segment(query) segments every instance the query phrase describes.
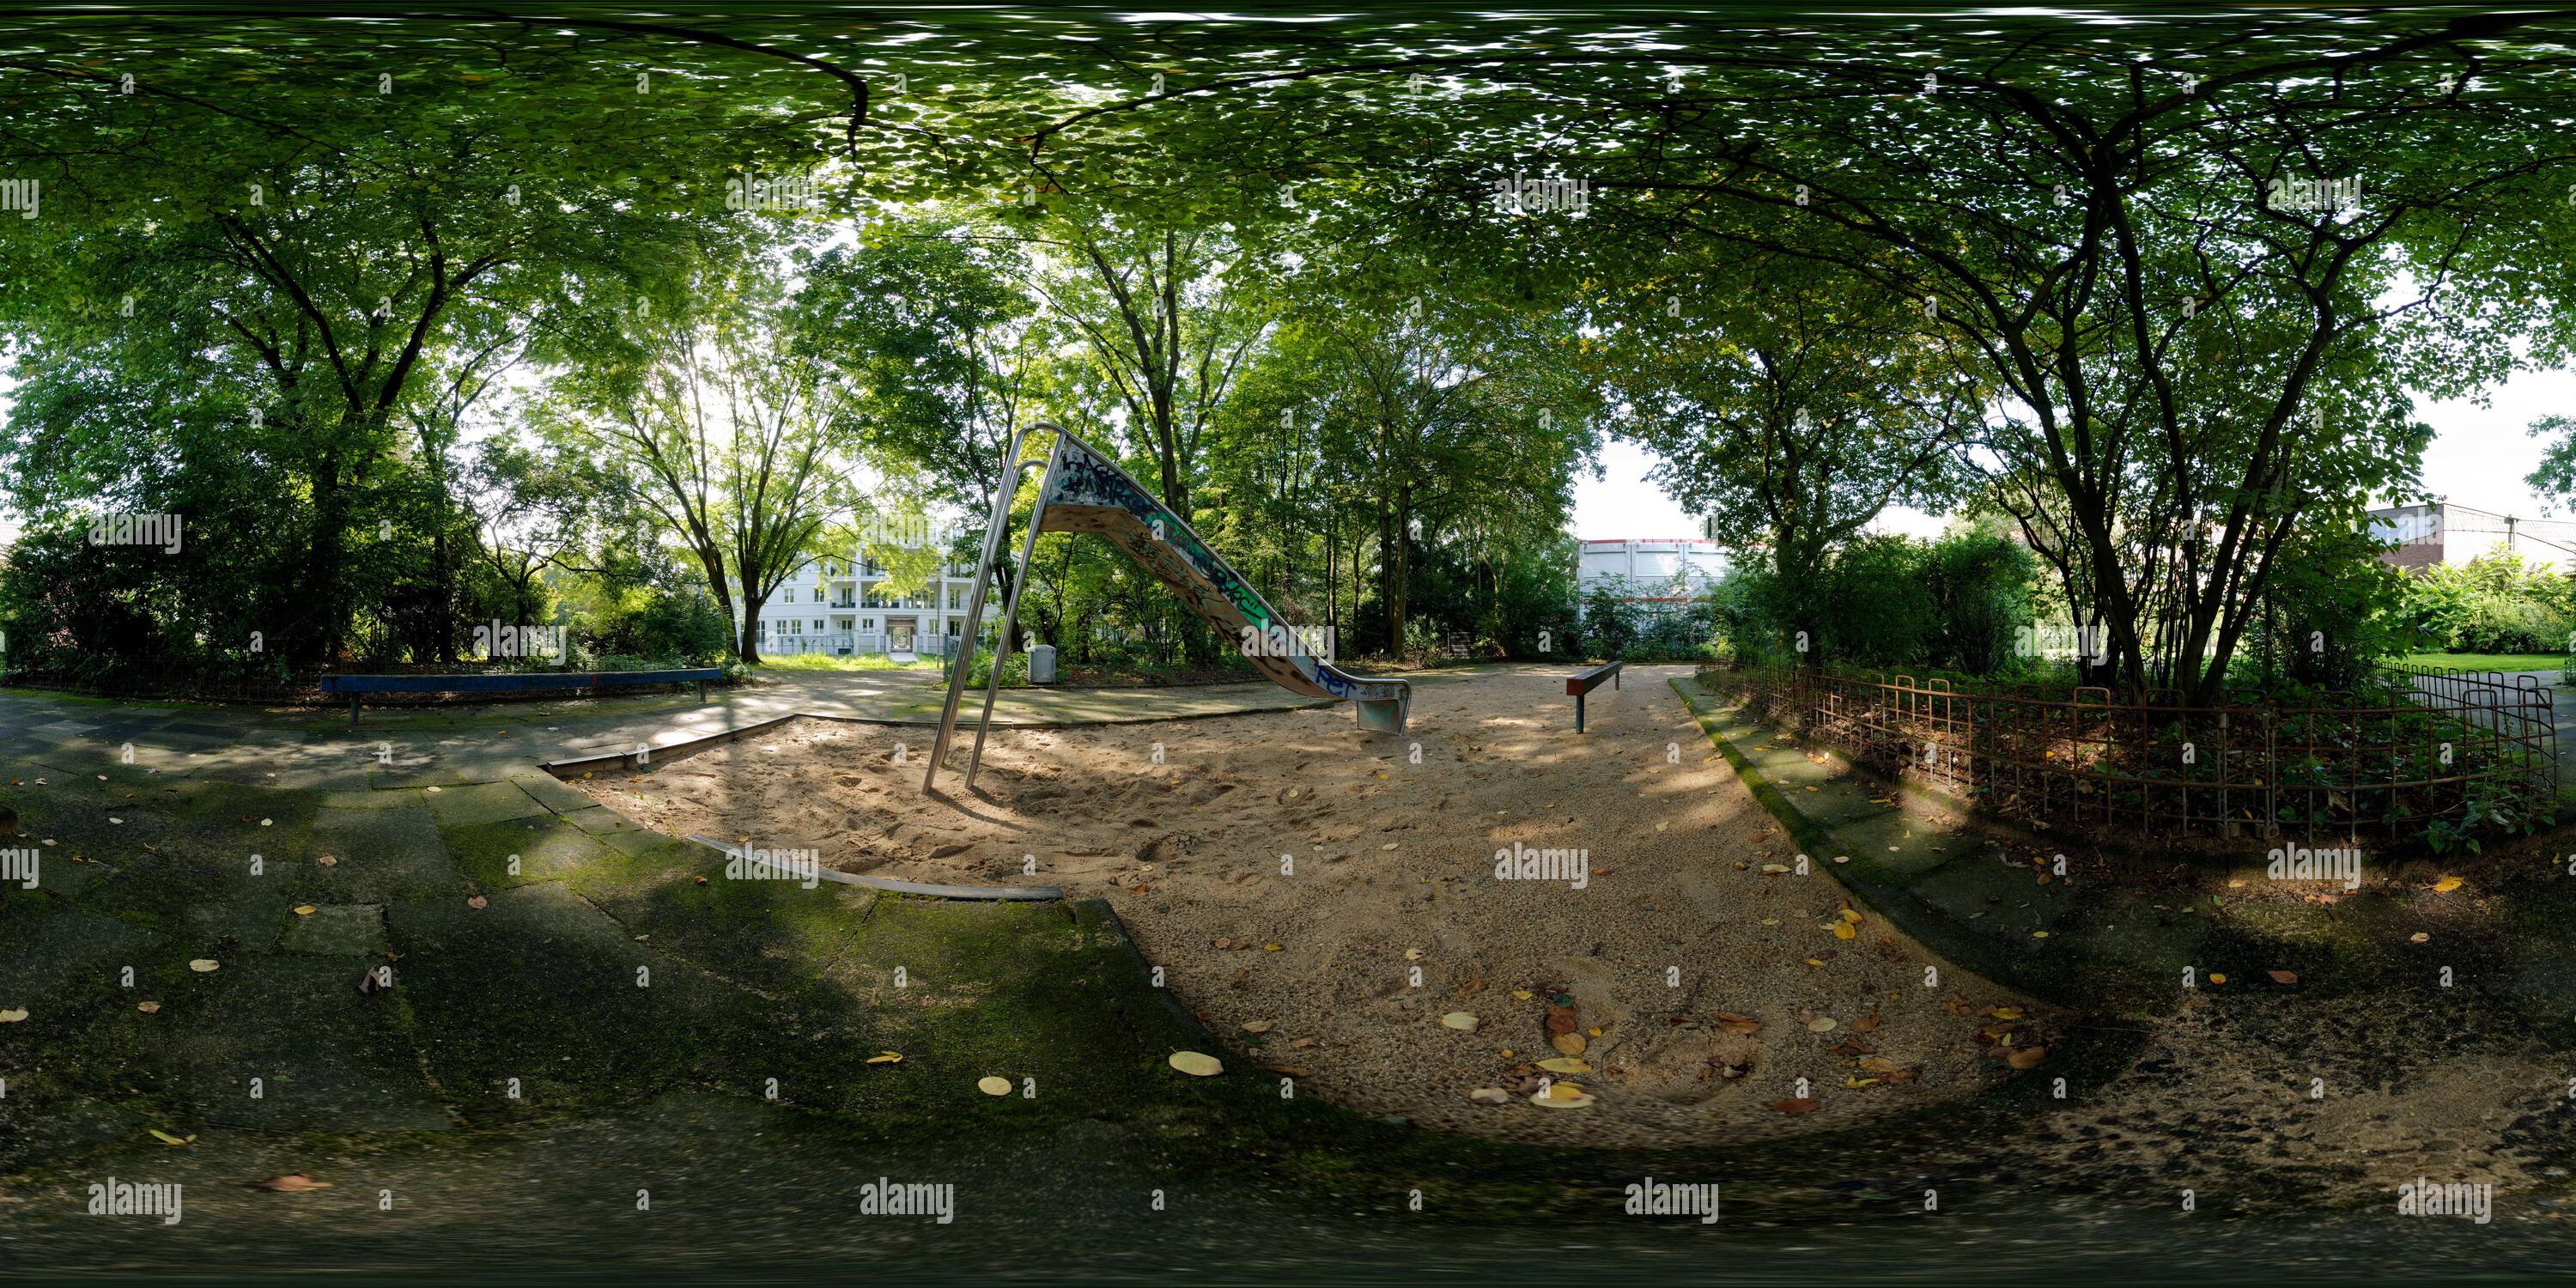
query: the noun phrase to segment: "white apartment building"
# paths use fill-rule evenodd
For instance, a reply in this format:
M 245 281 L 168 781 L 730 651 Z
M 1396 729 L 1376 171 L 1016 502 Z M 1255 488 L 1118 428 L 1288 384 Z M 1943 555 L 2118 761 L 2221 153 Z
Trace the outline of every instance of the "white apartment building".
M 947 565 L 913 595 L 898 598 L 882 590 L 887 572 L 863 556 L 820 556 L 796 568 L 763 607 L 758 620 L 759 647 L 764 654 L 822 653 L 835 655 L 878 654 L 899 657 L 945 657 L 965 635 L 966 608 L 975 575 L 971 561 Z M 999 583 L 988 590 L 984 616 L 989 623 L 1001 615 Z M 947 549 L 948 534 L 943 532 L 925 543 Z
M 1720 543 L 1704 538 L 1583 540 L 1579 545 L 1577 613 L 1597 586 L 1610 585 L 1624 598 L 1640 604 L 1649 612 L 1668 610 L 1686 604 L 1706 593 L 1725 572 L 1726 560 Z

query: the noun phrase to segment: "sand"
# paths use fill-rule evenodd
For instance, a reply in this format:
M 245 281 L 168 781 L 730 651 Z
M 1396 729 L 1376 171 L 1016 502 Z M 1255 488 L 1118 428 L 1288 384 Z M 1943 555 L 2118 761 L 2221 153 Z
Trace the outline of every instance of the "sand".
M 1862 908 L 1849 919 L 1827 855 L 1797 875 L 1795 850 L 1710 746 L 1664 678 L 1684 668 L 1631 667 L 1621 691 L 1598 690 L 1579 738 L 1559 668 L 1526 666 L 1419 684 L 1405 738 L 1361 734 L 1346 705 L 1213 719 L 992 733 L 975 797 L 920 793 L 928 729 L 802 719 L 643 774 L 580 784 L 602 802 L 660 830 L 819 851 L 826 866 L 870 875 L 967 884 L 1047 884 L 1110 901 L 1179 998 L 1224 1038 L 1230 1071 L 1282 1070 L 1302 1094 L 1432 1127 L 1525 1142 L 1629 1146 L 1723 1143 L 1846 1127 L 1986 1090 L 2009 1073 L 1972 1035 L 1996 1026 L 1990 1007 L 2019 1007 L 2044 1030 L 2043 1008 L 1936 958 Z M 1582 851 L 1582 889 L 1562 854 L 1551 879 L 1497 878 L 1497 850 Z M 1573 1110 L 1530 1104 L 1542 1078 L 1563 1077 L 1597 1099 Z M 1590 1071 L 1550 1075 L 1552 1008 Z M 1477 1088 L 1507 1088 L 1506 1104 L 1472 1101 Z

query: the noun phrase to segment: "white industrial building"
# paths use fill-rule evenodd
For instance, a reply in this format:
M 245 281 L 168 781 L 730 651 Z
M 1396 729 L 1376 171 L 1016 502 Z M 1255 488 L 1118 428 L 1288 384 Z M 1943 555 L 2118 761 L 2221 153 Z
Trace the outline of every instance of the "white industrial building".
M 2522 518 L 2445 502 L 2432 502 L 2374 509 L 2369 512 L 2370 535 L 2388 547 L 2380 557 L 2397 567 L 2411 571 L 2435 565 L 2462 565 L 2499 550 L 2512 551 L 2529 564 L 2565 572 L 2576 570 L 2576 521 Z
M 1722 545 L 1707 538 L 1587 539 L 1580 542 L 1577 591 L 1578 621 L 1582 603 L 1599 587 L 1607 586 L 1619 597 L 1641 605 L 1647 612 L 1659 612 L 1683 606 L 1707 593 L 1727 569 Z
M 971 562 L 948 564 L 912 595 L 898 597 L 885 592 L 886 571 L 863 555 L 815 557 L 796 569 L 764 605 L 758 619 L 759 647 L 764 654 L 826 653 L 834 655 L 879 654 L 900 658 L 947 656 L 965 634 L 966 606 L 975 575 Z M 1000 616 L 998 584 L 987 596 L 985 615 L 987 622 Z M 949 548 L 949 533 L 942 532 L 911 544 Z

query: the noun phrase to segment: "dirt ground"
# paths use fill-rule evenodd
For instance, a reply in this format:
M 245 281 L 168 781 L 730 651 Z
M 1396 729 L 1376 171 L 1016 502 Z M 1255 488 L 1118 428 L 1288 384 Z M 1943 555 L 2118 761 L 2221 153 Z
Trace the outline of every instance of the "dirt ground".
M 1975 1093 L 2009 1075 L 1997 1047 L 2045 1043 L 2039 1006 L 1943 962 L 1863 910 L 1849 913 L 1825 855 L 1799 876 L 1794 848 L 1710 746 L 1663 678 L 1681 668 L 1630 668 L 1621 691 L 1599 690 L 1579 738 L 1559 668 L 1529 666 L 1419 684 L 1404 738 L 1360 733 L 1347 706 L 1155 724 L 993 732 L 974 797 L 920 793 L 928 730 L 805 719 L 629 777 L 579 784 L 603 803 L 662 831 L 819 852 L 826 867 L 893 878 L 972 884 L 1049 884 L 1110 901 L 1183 1001 L 1230 1041 L 1229 1070 L 1268 1067 L 1297 1075 L 1299 1093 L 1441 1129 L 1533 1142 L 1622 1146 L 1720 1143 L 1844 1127 Z M 1581 851 L 1581 889 L 1562 854 L 1550 879 L 1496 876 L 1497 850 Z M 1545 1081 L 1575 1083 L 1594 1100 L 1565 1109 L 1532 1103 Z M 1469 1096 L 1499 1087 L 1500 1105 Z

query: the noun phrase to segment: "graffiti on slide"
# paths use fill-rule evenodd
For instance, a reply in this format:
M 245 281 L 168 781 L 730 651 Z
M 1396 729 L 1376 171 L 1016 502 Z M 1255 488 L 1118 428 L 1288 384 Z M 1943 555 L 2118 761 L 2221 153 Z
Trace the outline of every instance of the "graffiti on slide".
M 1097 530 L 1180 595 L 1201 616 L 1229 629 L 1266 629 L 1282 621 L 1259 593 L 1170 511 L 1106 458 L 1068 435 L 1044 498 L 1050 514 L 1042 526 Z M 1343 700 L 1388 700 L 1403 697 L 1405 683 L 1355 678 L 1296 649 L 1287 657 L 1254 657 L 1255 664 L 1274 679 L 1301 690 Z M 1099 519 L 1074 520 L 1069 512 L 1118 511 L 1132 521 L 1132 526 Z

